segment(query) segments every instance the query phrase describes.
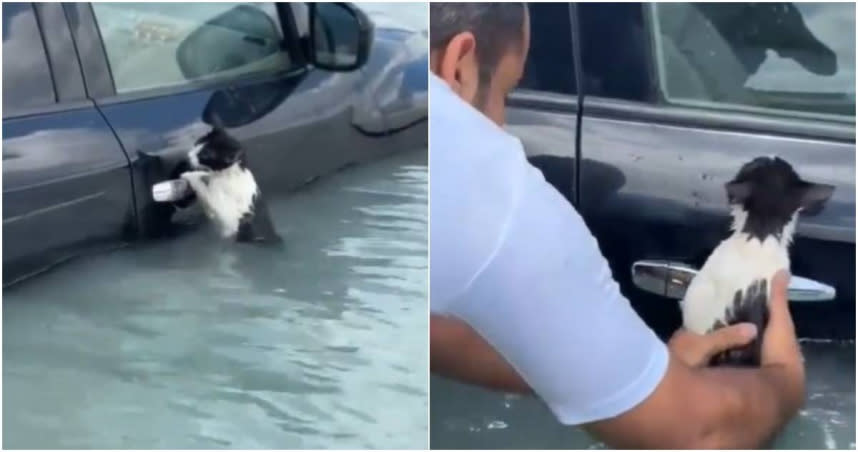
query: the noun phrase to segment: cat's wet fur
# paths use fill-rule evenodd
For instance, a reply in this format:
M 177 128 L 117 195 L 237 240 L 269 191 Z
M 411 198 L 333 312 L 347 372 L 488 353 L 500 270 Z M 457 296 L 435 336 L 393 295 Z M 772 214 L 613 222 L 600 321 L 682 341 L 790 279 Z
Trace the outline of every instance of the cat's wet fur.
M 833 193 L 834 186 L 803 181 L 789 163 L 779 157 L 758 157 L 742 166 L 736 177 L 725 185 L 733 219 L 732 234 L 717 246 L 690 285 L 682 302 L 683 322 L 686 329 L 699 334 L 703 334 L 730 325 L 747 322 L 755 324 L 759 335 L 751 344 L 724 352 L 713 358 L 711 365 L 759 366 L 761 358 L 761 339 L 769 318 L 768 302 L 771 292 L 771 279 L 779 269 L 789 269 L 790 264 L 788 251 L 799 212 L 810 215 L 818 213 Z
M 241 242 L 266 243 L 279 243 L 283 241 L 274 229 L 265 201 L 253 175 L 246 165 L 246 157 L 242 145 L 221 127 L 215 127 L 208 133 L 197 140 L 188 155 L 188 161 L 191 171 L 184 172 L 181 177 L 188 182 L 207 215 L 217 226 L 222 236 Z

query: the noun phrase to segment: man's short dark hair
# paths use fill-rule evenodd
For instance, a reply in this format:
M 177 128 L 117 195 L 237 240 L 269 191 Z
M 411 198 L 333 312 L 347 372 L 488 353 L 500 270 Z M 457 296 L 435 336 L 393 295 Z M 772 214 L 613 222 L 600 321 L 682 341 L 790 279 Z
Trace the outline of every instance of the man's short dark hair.
M 453 37 L 462 32 L 470 32 L 474 35 L 476 43 L 476 57 L 478 61 L 480 76 L 480 88 L 485 89 L 503 56 L 511 47 L 523 45 L 523 29 L 527 6 L 523 3 L 442 3 L 430 2 L 430 46 L 432 51 L 443 49 Z

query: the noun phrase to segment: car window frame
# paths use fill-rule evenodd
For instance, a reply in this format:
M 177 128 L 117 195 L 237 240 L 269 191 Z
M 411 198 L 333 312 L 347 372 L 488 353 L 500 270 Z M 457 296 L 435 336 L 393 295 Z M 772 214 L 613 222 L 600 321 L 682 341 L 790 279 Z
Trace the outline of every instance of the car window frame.
M 568 3 L 571 29 L 568 38 L 571 42 L 573 61 L 573 76 L 576 89 L 574 93 L 565 93 L 553 91 L 517 87 L 508 94 L 507 107 L 518 108 L 528 108 L 567 114 L 575 114 L 579 116 L 579 108 L 583 103 L 584 91 L 581 85 L 582 77 L 579 44 L 581 37 L 577 26 L 579 14 L 578 5 L 574 3 Z
M 521 81 L 513 92 L 524 94 L 526 97 L 540 93 L 549 94 L 573 98 L 577 98 L 580 90 L 579 82 L 580 78 L 578 63 L 574 45 L 577 38 L 576 21 L 577 23 L 577 5 L 574 3 L 562 3 L 550 4 L 548 5 L 564 6 L 569 19 L 568 29 L 564 29 L 561 34 L 555 36 L 565 36 L 569 38 L 570 49 L 573 67 L 571 73 L 571 81 L 574 85 L 574 90 L 570 91 L 559 91 L 526 87 L 521 87 Z M 522 82 L 528 78 L 528 63 L 533 55 L 532 48 L 527 61 L 526 60 L 524 72 L 522 75 Z M 531 20 L 530 41 L 532 46 L 533 41 L 534 31 L 532 24 L 532 19 L 534 14 L 532 8 L 529 12 Z
M 60 3 L 32 3 L 35 11 L 46 52 L 55 87 L 57 103 L 66 103 L 85 100 L 87 96 L 76 45 L 71 36 L 71 31 L 65 11 Z M 69 43 L 73 52 L 64 52 L 57 43 Z M 64 66 L 69 72 L 61 70 Z
M 272 2 L 276 8 L 279 22 L 286 45 L 284 50 L 289 52 L 289 57 L 292 64 L 290 68 L 279 70 L 254 72 L 231 78 L 216 78 L 188 81 L 179 85 L 149 88 L 123 93 L 117 91 L 104 44 L 91 3 L 73 4 L 72 8 L 76 8 L 82 20 L 75 38 L 83 40 L 99 50 L 88 57 L 84 64 L 84 56 L 81 56 L 81 65 L 91 67 L 90 78 L 95 74 L 104 80 L 93 80 L 92 83 L 95 87 L 94 93 L 90 92 L 90 97 L 102 105 L 107 105 L 169 96 L 205 90 L 218 89 L 277 80 L 286 77 L 294 77 L 305 73 L 308 69 L 307 61 L 303 54 L 291 9 L 288 4 Z M 84 79 L 88 79 L 86 70 Z
M 760 134 L 771 134 L 779 136 L 816 139 L 855 144 L 855 120 L 851 122 L 775 114 L 753 113 L 733 110 L 684 106 L 668 103 L 663 97 L 658 83 L 650 83 L 647 99 L 641 100 L 627 100 L 596 95 L 589 93 L 585 85 L 578 90 L 583 93 L 582 113 L 589 117 L 645 122 L 682 127 Z M 646 68 L 640 68 L 656 81 L 658 77 L 653 45 L 651 16 L 646 3 L 636 3 L 642 10 L 644 24 L 648 38 L 645 44 Z M 580 55 L 581 47 L 573 44 L 573 49 L 586 66 Z M 590 38 L 581 35 L 581 40 Z M 579 136 L 583 131 L 579 128 Z
M 60 111 L 66 108 L 60 101 L 59 94 L 56 81 L 57 77 L 54 71 L 54 65 L 46 42 L 46 38 L 43 32 L 41 19 L 35 3 L 31 2 L 19 3 L 29 8 L 34 19 L 38 35 L 45 59 L 45 63 L 50 81 L 50 85 L 52 92 L 53 102 L 47 103 L 43 105 L 36 105 L 10 108 L 8 109 L 4 108 L 2 114 L 2 120 L 13 119 L 35 115 L 48 112 Z

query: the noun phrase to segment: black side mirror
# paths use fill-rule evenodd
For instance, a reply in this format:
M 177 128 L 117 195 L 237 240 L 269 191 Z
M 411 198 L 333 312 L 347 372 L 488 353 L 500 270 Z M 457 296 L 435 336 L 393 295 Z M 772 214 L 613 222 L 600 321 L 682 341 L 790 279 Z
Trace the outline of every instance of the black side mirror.
M 310 33 L 308 46 L 310 62 L 318 68 L 334 71 L 351 71 L 362 67 L 366 62 L 368 58 L 373 36 L 373 25 L 367 15 L 355 6 L 349 3 L 310 3 Z

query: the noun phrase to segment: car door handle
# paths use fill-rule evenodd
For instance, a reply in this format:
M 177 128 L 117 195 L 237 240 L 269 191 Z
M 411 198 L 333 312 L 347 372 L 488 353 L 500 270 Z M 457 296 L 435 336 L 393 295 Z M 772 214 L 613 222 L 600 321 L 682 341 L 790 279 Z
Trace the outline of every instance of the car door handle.
M 684 263 L 662 260 L 644 260 L 635 262 L 632 266 L 632 279 L 634 284 L 642 290 L 669 298 L 678 300 L 683 298 L 688 287 L 699 270 Z M 790 279 L 788 290 L 789 300 L 793 302 L 818 302 L 831 301 L 836 298 L 836 289 L 829 285 L 810 279 L 793 275 Z

